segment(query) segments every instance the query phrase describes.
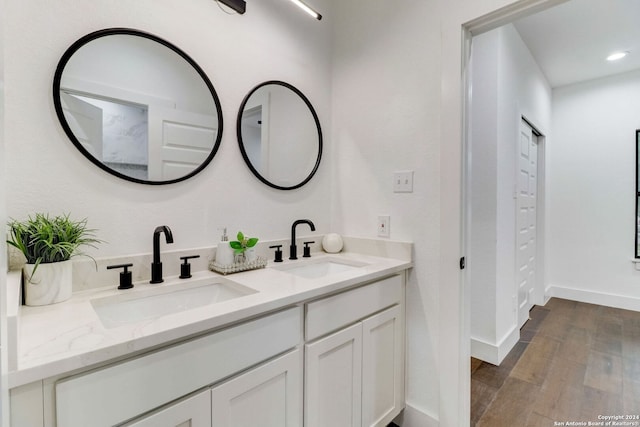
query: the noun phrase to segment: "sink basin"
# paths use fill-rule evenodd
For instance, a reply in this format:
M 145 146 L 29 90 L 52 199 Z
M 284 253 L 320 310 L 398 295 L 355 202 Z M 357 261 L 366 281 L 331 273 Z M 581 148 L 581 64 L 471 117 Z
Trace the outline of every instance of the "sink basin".
M 333 259 L 308 260 L 301 264 L 293 263 L 276 267 L 276 269 L 301 277 L 311 279 L 320 278 L 348 271 L 353 271 L 368 264 L 363 263 Z
M 244 296 L 256 293 L 256 290 L 230 282 L 205 282 L 193 284 L 187 287 L 180 285 L 175 285 L 127 294 L 123 294 L 91 300 L 91 304 L 103 324 L 107 328 L 112 328 L 131 323 L 158 318 L 170 314 L 187 311 L 193 309 L 219 303 Z

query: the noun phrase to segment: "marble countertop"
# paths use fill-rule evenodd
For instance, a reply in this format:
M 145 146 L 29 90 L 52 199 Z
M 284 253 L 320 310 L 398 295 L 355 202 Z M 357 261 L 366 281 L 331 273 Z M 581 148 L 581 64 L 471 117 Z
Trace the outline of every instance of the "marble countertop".
M 223 276 L 207 270 L 195 272 L 191 279 L 182 280 L 177 277 L 166 277 L 163 284 L 136 283 L 133 290 L 117 290 L 115 286 L 76 292 L 69 301 L 42 307 L 19 306 L 10 317 L 10 339 L 15 340 L 16 351 L 10 355 L 8 379 L 10 388 L 118 360 L 170 343 L 315 298 L 408 269 L 411 265 L 411 243 L 394 243 L 389 251 L 389 245 L 353 240 L 349 245 L 359 252 L 345 250 L 338 254 L 315 253 L 310 259 L 270 263 L 266 268 Z M 94 309 L 91 300 L 121 294 L 132 295 L 152 289 L 169 288 L 183 289 L 188 283 L 204 283 L 210 281 L 229 281 L 252 289 L 258 292 L 214 304 L 106 329 Z M 327 258 L 362 266 L 311 280 L 280 270 L 291 263 L 317 262 Z M 14 289 L 20 286 L 20 274 L 11 274 L 7 286 Z

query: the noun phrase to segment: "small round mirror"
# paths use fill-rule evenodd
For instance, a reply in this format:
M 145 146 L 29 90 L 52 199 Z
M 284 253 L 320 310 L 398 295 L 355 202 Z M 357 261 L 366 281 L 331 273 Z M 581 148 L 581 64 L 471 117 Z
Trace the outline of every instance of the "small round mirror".
M 237 122 L 237 137 L 244 160 L 254 175 L 264 183 L 274 188 L 288 190 L 301 187 L 309 181 L 318 169 L 322 154 L 322 136 L 320 124 L 316 113 L 310 102 L 298 89 L 287 83 L 279 81 L 267 81 L 254 88 L 245 98 L 240 107 Z
M 146 184 L 168 184 L 184 180 L 201 171 L 213 158 L 219 146 L 222 133 L 222 114 L 218 97 L 206 74 L 187 54 L 168 42 L 150 34 L 130 29 L 114 28 L 91 33 L 75 42 L 62 56 L 54 75 L 53 96 L 57 116 L 67 135 L 77 148 L 96 165 L 119 178 Z

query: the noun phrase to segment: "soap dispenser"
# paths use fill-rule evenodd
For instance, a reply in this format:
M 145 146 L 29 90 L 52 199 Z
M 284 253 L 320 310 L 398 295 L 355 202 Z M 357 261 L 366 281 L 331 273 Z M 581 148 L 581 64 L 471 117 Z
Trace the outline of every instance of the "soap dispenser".
M 219 265 L 230 265 L 234 263 L 234 251 L 231 247 L 228 238 L 227 234 L 227 230 L 228 229 L 224 228 L 220 241 L 217 246 L 216 253 L 216 263 Z

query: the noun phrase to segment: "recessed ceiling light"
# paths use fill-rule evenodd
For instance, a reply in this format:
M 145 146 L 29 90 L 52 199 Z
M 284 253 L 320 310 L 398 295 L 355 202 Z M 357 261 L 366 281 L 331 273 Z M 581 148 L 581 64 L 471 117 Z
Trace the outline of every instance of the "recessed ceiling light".
M 615 52 L 608 56 L 607 59 L 609 61 L 615 61 L 623 58 L 629 53 L 627 52 Z

